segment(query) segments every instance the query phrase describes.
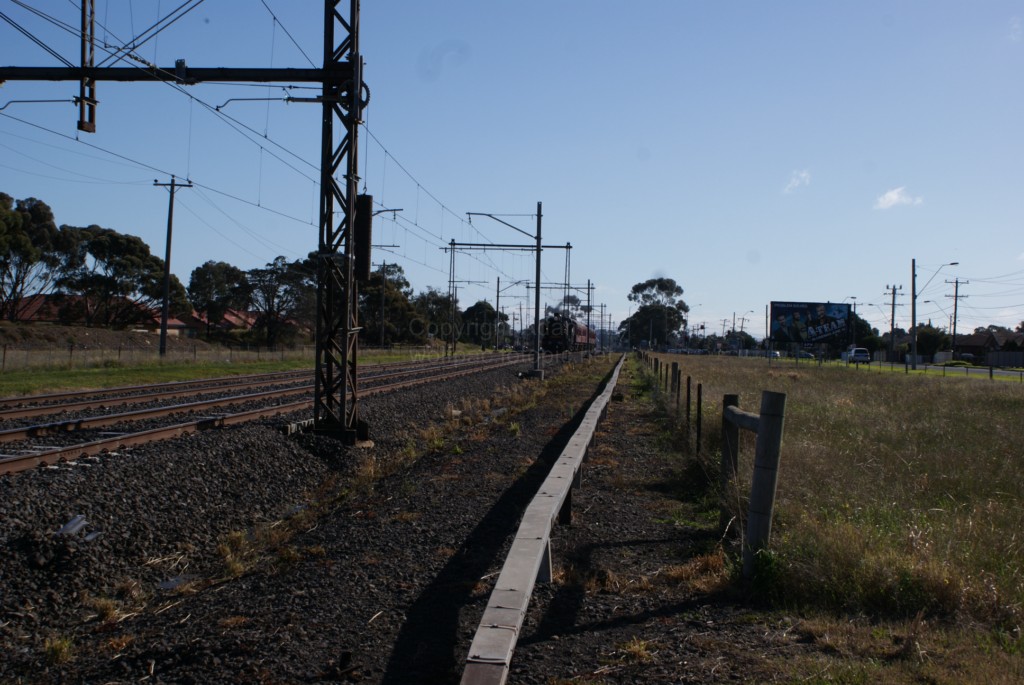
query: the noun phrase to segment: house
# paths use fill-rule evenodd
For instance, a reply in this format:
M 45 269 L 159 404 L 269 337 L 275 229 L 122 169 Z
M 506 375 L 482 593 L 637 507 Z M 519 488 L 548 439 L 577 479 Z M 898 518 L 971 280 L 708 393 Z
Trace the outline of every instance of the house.
M 61 310 L 68 298 L 62 295 L 48 295 L 38 294 L 21 298 L 15 306 L 16 315 L 15 320 L 24 322 L 37 323 L 63 323 L 61 316 Z
M 52 294 L 38 294 L 22 298 L 17 305 L 17 320 L 25 323 L 44 324 L 85 325 L 86 321 L 82 315 L 86 299 L 76 295 Z M 139 310 L 138 322 L 133 325 L 151 332 L 160 332 L 162 312 L 159 308 L 149 308 L 133 301 L 128 302 Z M 187 324 L 173 317 L 168 317 L 168 335 L 183 335 L 189 328 Z M 120 300 L 122 304 L 127 301 Z
M 978 332 L 956 336 L 955 345 L 957 356 L 961 359 L 965 358 L 995 366 L 1018 366 L 1024 363 L 1024 333 L 995 330 L 985 330 Z
M 206 315 L 195 310 L 186 318 L 190 328 L 196 332 L 191 335 L 206 335 L 207 329 L 212 333 L 228 333 L 234 331 L 250 331 L 255 325 L 259 317 L 259 312 L 250 312 L 232 309 L 228 309 L 219 323 L 211 324 Z

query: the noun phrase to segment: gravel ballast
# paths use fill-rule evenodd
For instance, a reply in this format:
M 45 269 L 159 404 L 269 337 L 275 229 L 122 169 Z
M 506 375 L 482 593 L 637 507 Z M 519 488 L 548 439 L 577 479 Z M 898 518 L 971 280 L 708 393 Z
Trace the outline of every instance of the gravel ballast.
M 316 435 L 283 436 L 279 420 L 248 424 L 0 478 L 1 548 L 0 682 L 334 682 L 352 680 L 388 683 L 457 682 L 466 650 L 490 589 L 486 579 L 498 570 L 520 514 L 571 431 L 563 425 L 579 415 L 611 362 L 603 360 L 583 364 L 584 375 L 547 371 L 551 379 L 541 386 L 507 369 L 363 400 L 361 414 L 371 422 L 375 447 L 362 451 Z M 77 531 L 56 534 L 71 521 L 80 522 Z M 529 399 L 540 386 L 543 397 Z

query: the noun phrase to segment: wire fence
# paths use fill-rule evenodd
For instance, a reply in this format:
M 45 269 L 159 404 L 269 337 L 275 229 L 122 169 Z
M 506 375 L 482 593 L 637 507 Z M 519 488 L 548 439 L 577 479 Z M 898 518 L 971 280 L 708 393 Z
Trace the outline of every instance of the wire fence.
M 31 369 L 62 368 L 73 369 L 143 365 L 148 364 L 215 363 L 243 363 L 265 361 L 284 361 L 307 360 L 312 365 L 315 359 L 315 345 L 303 345 L 269 347 L 254 345 L 216 346 L 195 343 L 171 346 L 162 357 L 155 345 L 86 346 L 77 344 L 44 347 L 12 344 L 3 344 L 0 362 L 0 374 Z

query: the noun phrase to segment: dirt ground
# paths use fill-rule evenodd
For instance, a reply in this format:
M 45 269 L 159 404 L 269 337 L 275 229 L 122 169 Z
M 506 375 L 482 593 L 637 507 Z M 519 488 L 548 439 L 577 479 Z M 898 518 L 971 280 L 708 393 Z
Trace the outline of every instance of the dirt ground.
M 66 348 L 72 345 L 77 349 L 88 349 L 103 348 L 108 349 L 157 347 L 159 343 L 159 330 L 149 332 L 140 328 L 119 330 L 99 327 L 72 326 L 53 324 L 34 324 L 5 322 L 0 322 L 0 344 L 13 349 L 37 349 Z M 185 347 L 191 349 L 193 345 L 209 347 L 208 343 L 200 339 L 170 335 L 167 339 L 168 348 Z

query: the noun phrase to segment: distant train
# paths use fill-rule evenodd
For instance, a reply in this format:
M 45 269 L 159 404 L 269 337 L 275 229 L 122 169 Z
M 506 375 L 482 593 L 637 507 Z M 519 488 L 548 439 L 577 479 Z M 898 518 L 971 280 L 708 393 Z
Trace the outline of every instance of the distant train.
M 541 345 L 543 350 L 554 353 L 569 351 L 576 351 L 593 350 L 596 343 L 596 336 L 594 331 L 586 325 L 560 313 L 554 313 L 545 318 L 543 322 Z

